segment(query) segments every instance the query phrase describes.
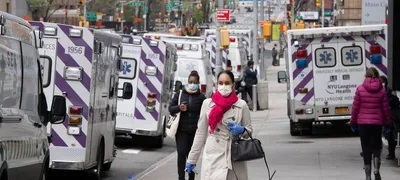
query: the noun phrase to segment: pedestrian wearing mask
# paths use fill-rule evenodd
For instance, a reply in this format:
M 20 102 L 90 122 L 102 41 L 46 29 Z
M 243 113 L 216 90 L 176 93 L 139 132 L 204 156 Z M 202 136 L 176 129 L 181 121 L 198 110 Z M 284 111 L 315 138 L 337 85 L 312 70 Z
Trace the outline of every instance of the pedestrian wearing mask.
M 217 75 L 218 83 L 218 89 L 210 99 L 206 99 L 202 105 L 198 127 L 196 133 L 194 142 L 187 161 L 186 168 L 189 173 L 192 172 L 203 149 L 203 156 L 201 170 L 201 180 L 247 180 L 248 178 L 246 162 L 232 162 L 231 157 L 231 146 L 233 136 L 240 136 L 247 138 L 252 131 L 250 112 L 246 102 L 238 98 L 234 90 L 234 75 L 229 71 L 223 71 Z
M 396 159 L 395 155 L 395 151 L 397 143 L 395 139 L 395 131 L 394 124 L 393 124 L 398 118 L 397 119 L 400 109 L 400 103 L 399 99 L 392 89 L 388 87 L 388 81 L 386 77 L 384 76 L 380 76 L 380 78 L 383 84 L 382 84 L 385 88 L 389 103 L 391 116 L 392 124 L 387 130 L 388 131 L 383 133 L 385 133 L 385 138 L 387 139 L 388 143 L 388 150 L 389 152 L 385 159 L 392 160 Z
M 197 71 L 192 71 L 188 78 L 188 84 L 182 91 L 178 91 L 173 98 L 169 108 L 170 113 L 173 114 L 180 113 L 179 125 L 175 136 L 176 140 L 176 144 L 178 156 L 177 159 L 178 172 L 179 180 L 185 180 L 185 164 L 193 142 L 197 128 L 197 124 L 199 119 L 201 107 L 205 99 L 205 95 L 200 92 L 199 87 L 200 78 Z M 189 176 L 189 180 L 195 180 L 195 174 L 190 172 Z M 178 104 L 178 100 L 181 92 L 180 104 Z
M 247 66 L 245 70 L 245 90 L 249 95 L 251 100 L 253 100 L 253 85 L 258 84 L 257 71 L 258 70 L 254 69 L 254 61 L 248 61 Z M 259 104 L 257 99 L 256 98 L 257 104 L 257 110 L 259 110 L 260 109 Z M 253 108 L 255 108 L 254 106 Z
M 380 158 L 382 147 L 381 136 L 382 138 L 382 127 L 385 126 L 385 131 L 390 124 L 391 124 L 390 109 L 386 91 L 381 82 L 378 71 L 374 68 L 368 68 L 365 77 L 363 84 L 358 86 L 355 95 L 352 107 L 351 127 L 354 132 L 358 131 L 361 141 L 361 145 L 363 153 L 364 167 L 366 176 L 366 180 L 371 180 L 371 167 L 372 155 L 373 157 L 374 170 L 375 180 L 381 180 L 380 169 L 381 162 Z

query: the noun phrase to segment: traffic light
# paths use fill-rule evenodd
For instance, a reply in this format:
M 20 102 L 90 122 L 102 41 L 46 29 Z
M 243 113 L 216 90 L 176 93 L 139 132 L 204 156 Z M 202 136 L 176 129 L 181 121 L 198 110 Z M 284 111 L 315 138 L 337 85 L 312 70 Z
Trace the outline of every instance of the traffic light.
M 79 8 L 77 8 L 77 13 L 79 17 L 81 14 L 81 9 Z
M 85 2 L 85 0 L 79 0 L 79 6 L 83 6 Z
M 270 37 L 271 35 L 271 26 L 270 22 L 267 22 L 263 23 L 263 34 L 264 38 Z
M 229 48 L 230 42 L 230 38 L 229 31 L 225 28 L 221 28 L 220 32 L 221 36 L 221 48 Z
M 316 0 L 316 7 L 321 8 L 322 5 L 321 0 Z

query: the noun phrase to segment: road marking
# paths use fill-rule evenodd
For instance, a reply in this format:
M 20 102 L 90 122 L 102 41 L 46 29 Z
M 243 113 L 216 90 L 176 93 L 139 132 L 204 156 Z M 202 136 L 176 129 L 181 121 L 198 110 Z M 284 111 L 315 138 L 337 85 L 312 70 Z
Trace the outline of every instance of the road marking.
M 150 174 L 157 169 L 166 163 L 170 160 L 176 157 L 177 154 L 175 150 L 174 152 L 169 155 L 156 163 L 151 166 L 141 173 L 136 176 L 135 179 L 135 180 L 139 180 L 145 177 Z
M 129 154 L 137 154 L 143 150 L 141 149 L 126 149 L 122 151 L 122 153 Z

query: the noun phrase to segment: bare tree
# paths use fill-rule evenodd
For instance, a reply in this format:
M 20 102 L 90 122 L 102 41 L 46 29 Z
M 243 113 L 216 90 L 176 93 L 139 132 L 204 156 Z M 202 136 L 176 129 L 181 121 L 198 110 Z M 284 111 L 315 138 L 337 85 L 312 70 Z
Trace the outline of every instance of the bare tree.
M 119 5 L 119 0 L 93 0 L 87 3 L 87 11 L 100 12 L 101 12 L 104 14 L 110 15 L 114 15 L 115 14 L 117 5 Z
M 32 13 L 32 19 L 37 21 L 41 18 L 43 18 L 45 22 L 54 14 L 54 12 L 62 8 L 63 7 L 55 3 L 55 0 L 26 0 L 27 4 L 29 8 Z
M 296 15 L 298 11 L 302 10 L 306 10 L 310 8 L 315 0 L 295 0 L 294 9 L 294 15 Z

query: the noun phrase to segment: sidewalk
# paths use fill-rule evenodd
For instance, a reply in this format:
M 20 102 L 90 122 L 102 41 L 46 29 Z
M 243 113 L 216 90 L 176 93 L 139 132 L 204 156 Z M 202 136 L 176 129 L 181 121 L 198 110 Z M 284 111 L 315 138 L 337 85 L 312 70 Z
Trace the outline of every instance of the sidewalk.
M 280 116 L 287 117 L 285 113 L 282 113 L 282 109 L 286 110 L 286 104 L 282 103 L 276 103 L 278 99 L 285 98 L 287 97 L 278 96 L 274 95 L 274 92 L 282 92 L 282 90 L 285 86 L 274 81 L 279 70 L 283 70 L 285 65 L 283 58 L 281 61 L 281 66 L 278 67 L 268 66 L 267 73 L 269 81 L 269 99 L 270 109 L 263 111 L 251 112 L 252 122 L 255 137 L 262 135 L 266 135 L 265 129 L 266 123 L 270 117 L 276 118 Z M 135 177 L 135 180 L 177 180 L 177 172 L 176 153 L 173 153 L 162 160 L 158 163 L 153 165 L 145 171 Z M 260 161 L 252 161 L 248 163 L 249 173 L 249 179 L 254 180 L 260 179 L 265 179 L 266 175 L 266 171 L 265 166 L 263 161 L 259 160 Z M 198 165 L 199 171 L 201 163 L 199 160 Z M 200 174 L 195 178 L 200 180 Z

